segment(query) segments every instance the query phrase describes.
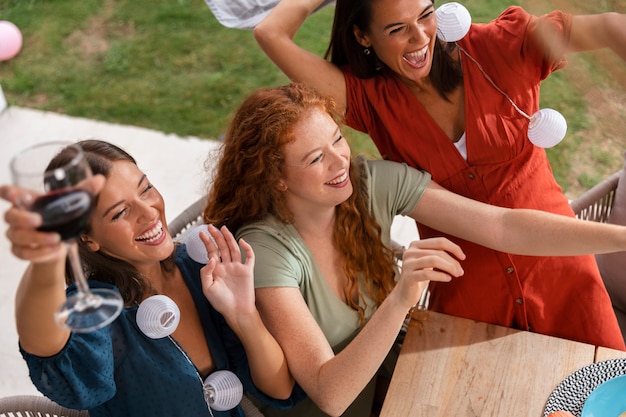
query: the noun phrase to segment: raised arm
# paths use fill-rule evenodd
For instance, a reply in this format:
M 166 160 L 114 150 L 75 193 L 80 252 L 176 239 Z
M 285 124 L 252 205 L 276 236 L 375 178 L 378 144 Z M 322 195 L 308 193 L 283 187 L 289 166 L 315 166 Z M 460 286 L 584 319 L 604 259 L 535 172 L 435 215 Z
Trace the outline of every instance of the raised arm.
M 610 48 L 626 61 L 626 14 L 614 13 L 601 13 L 603 14 L 574 16 L 572 21 L 569 48 L 567 52 L 578 52 L 604 48 Z
M 280 346 L 264 325 L 255 304 L 254 284 L 253 279 L 254 255 L 251 246 L 241 239 L 240 243 L 245 255 L 245 261 L 242 261 L 241 251 L 230 231 L 225 226 L 220 230 L 209 224 L 209 231 L 214 240 L 215 245 L 206 234 L 201 234 L 201 238 L 206 245 L 210 261 L 201 271 L 204 293 L 211 303 L 224 317 L 244 346 L 254 384 L 267 395 L 279 399 L 289 398 L 294 386 L 294 380 L 289 372 L 286 359 Z
M 626 227 L 601 223 L 584 221 L 536 210 L 520 209 L 508 209 L 486 204 L 457 195 L 431 182 L 410 216 L 417 221 L 435 229 L 499 251 L 516 254 L 538 256 L 570 256 L 587 254 L 626 251 Z
M 16 257 L 30 262 L 18 286 L 15 303 L 15 310 L 17 330 L 22 348 L 32 354 L 40 356 L 51 356 L 61 351 L 69 338 L 70 332 L 58 326 L 54 319 L 54 313 L 65 300 L 65 265 L 66 251 L 58 233 L 39 232 L 35 229 L 41 225 L 42 220 L 40 215 L 16 206 L 17 202 L 29 197 L 29 193 L 20 188 L 9 186 L 0 186 L 0 197 L 14 205 L 5 212 L 4 218 L 8 226 L 6 235 L 11 243 L 11 250 Z
M 290 80 L 307 84 L 318 90 L 321 94 L 332 97 L 336 100 L 339 111 L 345 112 L 347 102 L 346 95 L 345 79 L 340 69 L 323 58 L 303 49 L 293 41 L 294 36 L 309 15 L 322 4 L 322 0 L 282 0 L 272 11 L 254 30 L 254 35 L 261 48 L 274 63 Z

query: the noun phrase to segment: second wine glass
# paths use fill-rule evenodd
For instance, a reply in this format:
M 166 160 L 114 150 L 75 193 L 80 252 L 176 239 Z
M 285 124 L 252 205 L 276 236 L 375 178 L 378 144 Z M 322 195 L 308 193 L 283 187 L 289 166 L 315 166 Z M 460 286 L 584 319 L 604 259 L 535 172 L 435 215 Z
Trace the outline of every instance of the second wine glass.
M 120 313 L 123 307 L 123 300 L 118 292 L 104 288 L 90 288 L 84 274 L 78 251 L 77 240 L 87 224 L 93 205 L 93 196 L 86 188 L 81 187 L 91 176 L 91 169 L 82 149 L 78 144 L 67 142 L 44 142 L 28 148 L 14 156 L 10 164 L 14 184 L 32 192 L 32 199 L 19 203 L 26 209 L 39 213 L 42 217 L 41 231 L 53 231 L 59 233 L 67 248 L 71 276 L 78 290 L 68 297 L 55 316 L 56 322 L 76 332 L 89 332 L 110 324 Z

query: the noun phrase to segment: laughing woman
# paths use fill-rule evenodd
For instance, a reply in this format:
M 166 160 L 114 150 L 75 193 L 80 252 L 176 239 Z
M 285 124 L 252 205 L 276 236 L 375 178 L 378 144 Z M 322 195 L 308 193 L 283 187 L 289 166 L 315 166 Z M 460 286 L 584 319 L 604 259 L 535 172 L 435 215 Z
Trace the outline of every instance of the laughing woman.
M 27 362 L 33 383 L 47 397 L 68 408 L 89 410 L 89 416 L 244 416 L 240 406 L 227 411 L 210 410 L 202 381 L 216 370 L 232 370 L 241 379 L 247 392 L 273 407 L 289 407 L 301 397 L 296 391 L 281 348 L 263 325 L 255 305 L 252 271 L 254 263 L 254 252 L 244 240 L 239 241 L 247 259 L 243 261 L 239 246 L 227 228 L 209 228 L 215 244 L 207 237 L 203 238 L 211 261 L 205 266 L 192 261 L 187 254 L 185 246 L 174 243 L 167 229 L 162 196 L 138 167 L 132 157 L 120 148 L 103 141 L 89 140 L 79 142 L 95 175 L 92 185 L 98 194 L 95 207 L 79 243 L 81 256 L 91 285 L 119 290 L 126 304 L 121 315 L 107 327 L 87 333 L 73 333 L 55 324 L 54 313 L 66 298 L 65 247 L 57 233 L 41 232 L 36 229 L 42 221 L 39 215 L 14 206 L 5 213 L 13 254 L 31 262 L 19 285 L 16 298 L 16 318 L 21 352 Z M 137 321 L 138 307 L 149 297 L 156 294 L 166 295 L 180 308 L 180 323 L 170 336 L 155 339 L 141 331 Z M 0 197 L 15 204 L 26 191 L 15 187 L 1 186 Z M 51 162 L 50 167 L 58 166 L 73 155 L 66 149 Z M 68 289 L 68 296 L 77 290 L 72 284 Z

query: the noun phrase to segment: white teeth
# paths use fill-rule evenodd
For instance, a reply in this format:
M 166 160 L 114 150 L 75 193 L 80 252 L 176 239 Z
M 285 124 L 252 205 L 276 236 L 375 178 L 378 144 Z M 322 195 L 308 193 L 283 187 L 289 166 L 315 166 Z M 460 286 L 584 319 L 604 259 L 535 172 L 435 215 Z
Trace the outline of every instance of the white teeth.
M 345 181 L 346 180 L 348 176 L 348 172 L 346 171 L 342 176 L 332 181 L 327 182 L 327 184 L 333 185 L 338 184 Z
M 429 46 L 426 46 L 420 50 L 419 51 L 405 54 L 406 57 L 408 58 L 412 58 L 417 59 L 422 57 L 427 53 L 428 47 Z
M 158 221 L 154 228 L 151 229 L 142 235 L 136 238 L 135 240 L 139 241 L 152 242 L 156 240 L 162 235 L 163 231 L 162 222 Z

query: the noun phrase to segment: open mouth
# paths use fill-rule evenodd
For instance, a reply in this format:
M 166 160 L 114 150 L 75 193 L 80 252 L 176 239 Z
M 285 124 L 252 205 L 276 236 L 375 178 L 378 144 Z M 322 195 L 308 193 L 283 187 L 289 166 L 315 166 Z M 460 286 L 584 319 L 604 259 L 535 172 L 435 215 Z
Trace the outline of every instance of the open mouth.
M 428 49 L 428 44 L 421 49 L 417 51 L 405 54 L 403 57 L 404 61 L 410 65 L 417 68 L 423 67 L 427 63 Z
M 348 172 L 347 170 L 344 174 L 326 183 L 326 184 L 331 185 L 336 185 L 340 184 L 344 182 L 348 179 Z
M 156 241 L 162 236 L 164 232 L 162 223 L 160 220 L 155 224 L 156 225 L 135 239 L 137 241 L 144 242 L 148 242 L 148 243 Z

